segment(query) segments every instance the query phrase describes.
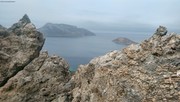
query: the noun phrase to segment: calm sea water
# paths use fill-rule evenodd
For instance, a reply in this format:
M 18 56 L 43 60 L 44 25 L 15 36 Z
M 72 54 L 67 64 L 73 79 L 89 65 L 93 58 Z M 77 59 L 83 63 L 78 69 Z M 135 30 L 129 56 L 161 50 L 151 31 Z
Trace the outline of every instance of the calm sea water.
M 150 37 L 151 36 L 150 33 L 128 33 L 97 33 L 96 36 L 90 36 L 78 38 L 72 38 L 54 37 L 46 37 L 45 46 L 44 44 L 43 50 L 48 50 L 48 51 L 50 55 L 55 54 L 60 56 L 66 59 L 67 60 L 70 66 L 70 70 L 76 70 L 79 65 L 82 64 L 86 64 L 93 58 L 99 56 L 101 56 L 113 50 L 120 50 L 126 46 L 122 45 L 119 45 L 112 42 L 112 40 L 113 40 L 118 37 L 125 37 L 137 42 L 140 42 Z

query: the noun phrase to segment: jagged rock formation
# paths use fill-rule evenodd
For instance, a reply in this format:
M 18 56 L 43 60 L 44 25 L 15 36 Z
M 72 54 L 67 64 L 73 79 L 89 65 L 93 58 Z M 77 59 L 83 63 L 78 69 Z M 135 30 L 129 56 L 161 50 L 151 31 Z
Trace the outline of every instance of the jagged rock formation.
M 48 23 L 43 26 L 44 27 L 38 28 L 40 29 L 38 30 L 44 34 L 46 35 L 44 36 L 51 37 L 78 37 L 88 36 L 92 36 L 96 35 L 92 32 L 88 30 L 83 28 L 79 28 L 75 26 L 64 24 L 56 24 Z
M 4 85 L 8 80 L 10 78 L 15 75 L 18 71 L 22 70 L 26 65 L 39 55 L 39 51 L 40 51 L 44 43 L 44 39 L 41 33 L 37 31 L 32 23 L 31 24 L 29 19 L 26 14 L 19 22 L 14 24 L 13 26 L 8 29 L 1 29 L 0 43 L 0 87 Z
M 68 93 L 68 97 L 62 96 L 58 99 L 70 100 L 73 102 L 179 102 L 180 100 L 180 35 L 173 33 L 166 35 L 160 35 L 155 33 L 152 37 L 138 45 L 131 45 L 121 51 L 113 51 L 103 56 L 92 59 L 89 64 L 85 65 L 81 65 L 76 72 L 69 83 L 71 83 L 71 88 L 73 90 Z
M 34 25 L 31 22 L 27 15 L 23 15 L 25 16 L 17 23 L 13 24 L 13 26 L 8 29 L 4 28 L 5 27 L 0 26 L 0 102 L 48 102 L 52 100 L 56 99 L 57 96 L 65 91 L 64 84 L 69 80 L 71 75 L 68 69 L 70 67 L 67 63 L 63 58 L 56 56 L 48 56 L 47 52 L 43 52 L 39 55 L 41 49 L 43 45 L 45 40 L 43 37 L 42 33 L 38 32 Z
M 0 37 L 4 37 L 8 35 L 8 31 L 7 33 L 6 28 L 0 25 Z
M 161 26 L 153 36 L 140 44 L 133 44 L 125 48 L 121 51 L 116 50 L 99 57 L 92 59 L 89 64 L 80 66 L 73 76 L 70 73 L 68 64 L 63 58 L 56 56 L 49 56 L 47 52 L 43 52 L 39 55 L 41 49 L 44 43 L 44 39 L 41 33 L 37 31 L 34 25 L 30 21 L 26 14 L 18 23 L 14 24 L 11 28 L 7 29 L 1 26 L 0 27 L 0 102 L 179 102 L 180 100 L 180 35 L 173 33 L 166 35 L 167 29 Z
M 124 45 L 137 44 L 137 42 L 135 42 L 127 38 L 121 37 L 117 38 L 113 40 L 114 43 Z
M 163 36 L 167 34 L 167 28 L 162 26 L 158 26 L 160 27 L 156 30 L 155 34 L 158 35 Z
M 0 26 L 0 31 L 2 31 L 6 29 L 6 28 L 1 25 Z
M 63 58 L 56 56 L 48 56 L 47 52 L 42 52 L 39 57 L 35 59 L 29 64 L 21 71 L 16 75 L 10 79 L 8 81 L 4 86 L 0 88 L 0 101 L 3 102 L 49 102 L 57 97 L 59 93 L 60 94 L 63 93 L 64 89 L 64 84 L 68 82 L 70 78 L 70 73 L 68 69 L 69 66 Z

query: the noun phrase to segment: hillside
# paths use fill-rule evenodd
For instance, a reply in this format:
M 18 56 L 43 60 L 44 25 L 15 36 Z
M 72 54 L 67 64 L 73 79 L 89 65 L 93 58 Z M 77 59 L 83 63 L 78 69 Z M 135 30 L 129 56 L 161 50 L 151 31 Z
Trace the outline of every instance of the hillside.
M 135 42 L 127 38 L 121 37 L 119 37 L 113 40 L 114 43 L 124 45 L 137 44 L 137 42 Z
M 75 26 L 64 24 L 56 24 L 48 23 L 46 24 L 42 27 L 38 29 L 38 30 L 44 34 L 45 36 L 50 37 L 80 37 L 89 36 L 93 36 L 96 35 L 92 32 L 88 30 L 83 28 L 79 28 Z

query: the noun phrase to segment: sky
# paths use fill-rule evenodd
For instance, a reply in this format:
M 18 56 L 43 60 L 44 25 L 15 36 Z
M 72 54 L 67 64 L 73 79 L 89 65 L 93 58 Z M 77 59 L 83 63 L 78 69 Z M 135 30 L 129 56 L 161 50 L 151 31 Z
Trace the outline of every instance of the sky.
M 160 25 L 167 27 L 169 31 L 180 33 L 180 0 L 14 0 L 14 3 L 6 3 L 1 1 L 8 1 L 6 0 L 0 0 L 0 20 L 0 24 L 6 27 L 10 27 L 14 23 L 18 21 L 26 13 L 34 24 L 35 24 L 37 28 L 41 27 L 47 23 L 66 24 L 75 25 L 79 27 L 85 28 L 95 32 L 149 32 L 153 31 Z

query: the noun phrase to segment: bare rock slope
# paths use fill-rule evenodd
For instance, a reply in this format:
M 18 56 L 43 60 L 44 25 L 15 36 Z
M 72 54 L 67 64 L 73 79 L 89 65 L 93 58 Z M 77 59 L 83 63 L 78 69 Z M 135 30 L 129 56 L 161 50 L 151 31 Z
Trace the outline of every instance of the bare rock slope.
M 64 84 L 68 82 L 70 78 L 70 74 L 68 68 L 69 68 L 68 65 L 64 59 L 60 57 L 56 56 L 48 56 L 48 53 L 46 52 L 42 52 L 38 58 L 36 58 L 21 71 L 13 77 L 10 79 L 8 81 L 4 86 L 0 88 L 0 101 L 3 102 L 49 102 L 55 99 L 56 99 L 57 96 L 65 91 L 63 87 L 64 87 Z
M 5 27 L 0 26 L 0 102 L 49 102 L 52 100 L 56 99 L 57 95 L 65 91 L 64 84 L 68 82 L 70 78 L 69 66 L 66 61 L 62 58 L 57 56 L 49 56 L 47 52 L 42 52 L 40 55 L 40 51 L 45 41 L 43 37 L 42 33 L 38 32 L 34 25 L 31 22 L 27 15 L 24 16 L 19 22 L 14 24 L 13 26 L 8 29 L 4 28 Z
M 38 57 L 40 51 L 44 43 L 44 39 L 41 33 L 37 32 L 35 27 L 30 21 L 27 15 L 24 15 L 24 16 L 19 22 L 14 24 L 13 26 L 8 29 L 1 27 L 0 33 L 0 87 L 4 85 L 8 80 L 10 78 L 15 75 L 18 71 L 22 70 L 27 64 L 31 62 L 34 58 Z
M 74 102 L 179 102 L 180 100 L 180 35 L 173 33 L 166 35 L 167 31 L 165 27 L 160 26 L 152 37 L 138 45 L 131 45 L 121 51 L 113 51 L 103 56 L 92 59 L 89 64 L 80 66 L 70 81 L 72 90 L 68 95 L 72 97 L 65 97 Z M 63 99 L 62 96 L 58 99 Z

